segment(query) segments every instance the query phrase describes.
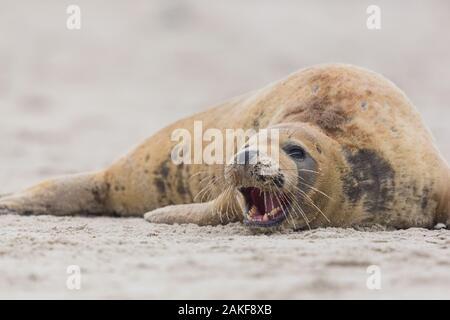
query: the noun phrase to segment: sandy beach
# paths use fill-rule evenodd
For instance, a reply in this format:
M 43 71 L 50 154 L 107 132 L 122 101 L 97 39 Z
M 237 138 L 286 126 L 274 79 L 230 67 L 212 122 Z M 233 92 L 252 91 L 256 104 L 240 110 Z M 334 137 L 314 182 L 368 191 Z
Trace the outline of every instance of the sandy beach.
M 46 178 L 103 168 L 159 129 L 179 118 L 207 108 L 229 98 L 263 86 L 301 68 L 324 62 L 345 62 L 365 67 L 383 74 L 404 90 L 423 116 L 445 158 L 450 160 L 450 105 L 450 43 L 448 34 L 450 3 L 443 1 L 378 1 L 382 11 L 382 30 L 375 31 L 366 29 L 366 9 L 369 4 L 364 1 L 343 1 L 346 5 L 320 1 L 162 1 L 86 1 L 76 1 L 82 11 L 82 28 L 70 31 L 66 27 L 66 2 L 46 0 L 37 2 L 0 0 L 0 194 L 14 192 Z M 329 228 L 300 232 L 253 235 L 240 224 L 212 227 L 152 225 L 138 218 L 24 216 L 0 215 L 0 298 L 28 298 L 194 299 L 207 298 L 244 299 L 351 298 L 450 298 L 450 231 L 417 229 L 389 231 L 378 228 L 363 230 Z M 69 265 L 79 265 L 82 273 L 81 290 L 71 290 L 66 287 Z M 381 273 L 381 290 L 369 290 L 367 267 L 377 265 Z

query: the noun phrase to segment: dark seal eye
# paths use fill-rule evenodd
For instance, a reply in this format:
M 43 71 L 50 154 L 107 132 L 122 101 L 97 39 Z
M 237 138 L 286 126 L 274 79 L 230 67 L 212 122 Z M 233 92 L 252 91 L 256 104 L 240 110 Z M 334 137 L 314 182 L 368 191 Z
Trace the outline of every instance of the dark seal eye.
M 289 145 L 285 147 L 284 150 L 289 156 L 296 160 L 304 160 L 306 155 L 304 150 L 302 147 L 294 145 Z

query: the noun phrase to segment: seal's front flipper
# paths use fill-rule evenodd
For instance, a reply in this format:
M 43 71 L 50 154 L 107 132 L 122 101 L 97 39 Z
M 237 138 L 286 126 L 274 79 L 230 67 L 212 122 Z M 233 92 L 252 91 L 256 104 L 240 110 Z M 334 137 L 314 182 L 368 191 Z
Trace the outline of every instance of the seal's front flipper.
M 42 215 L 64 215 L 87 214 L 107 214 L 108 210 L 107 202 L 109 193 L 108 186 L 104 181 L 102 172 L 97 174 L 82 174 L 69 176 L 51 180 L 45 181 L 35 186 L 18 193 L 0 198 L 0 214 Z
M 188 223 L 196 224 L 200 226 L 214 225 L 224 225 L 233 222 L 242 221 L 242 214 L 240 214 L 240 210 L 233 204 L 226 206 L 218 205 L 217 200 L 214 200 L 209 202 L 177 205 L 168 206 L 156 209 L 145 214 L 144 217 L 147 221 L 154 223 L 169 224 L 190 224 Z

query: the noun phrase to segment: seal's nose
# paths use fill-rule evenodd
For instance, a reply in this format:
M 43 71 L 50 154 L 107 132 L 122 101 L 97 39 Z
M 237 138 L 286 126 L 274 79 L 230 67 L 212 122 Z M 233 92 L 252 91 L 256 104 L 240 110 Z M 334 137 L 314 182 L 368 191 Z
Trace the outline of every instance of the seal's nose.
M 246 165 L 251 164 L 256 164 L 256 160 L 258 155 L 258 151 L 254 149 L 250 150 L 247 148 L 238 153 L 236 156 L 236 163 L 238 164 L 242 164 Z

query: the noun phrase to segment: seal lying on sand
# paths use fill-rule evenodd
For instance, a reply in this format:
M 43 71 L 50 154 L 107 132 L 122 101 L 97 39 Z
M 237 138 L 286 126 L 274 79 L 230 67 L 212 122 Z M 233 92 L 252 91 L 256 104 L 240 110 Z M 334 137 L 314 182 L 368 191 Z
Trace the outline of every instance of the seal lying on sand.
M 156 133 L 133 151 L 103 171 L 60 178 L 43 182 L 22 192 L 0 199 L 0 213 L 72 215 L 79 214 L 132 216 L 144 215 L 148 221 L 158 223 L 194 223 L 200 225 L 214 225 L 243 220 L 248 227 L 271 230 L 275 227 L 301 229 L 306 227 L 367 225 L 380 224 L 396 228 L 419 227 L 432 227 L 438 223 L 450 224 L 450 169 L 435 146 L 432 136 L 423 123 L 417 111 L 401 90 L 380 75 L 354 66 L 331 64 L 303 69 L 276 83 L 175 123 Z M 175 165 L 170 157 L 174 144 L 171 140 L 171 133 L 179 127 L 193 132 L 194 121 L 202 121 L 204 129 L 215 128 L 221 131 L 231 128 L 276 129 L 279 133 L 277 144 L 280 153 L 276 163 L 269 154 L 257 158 L 261 146 L 248 142 L 237 151 L 235 159 L 241 158 L 244 162 L 232 161 L 224 165 L 188 164 Z M 202 192 L 211 196 L 209 201 L 200 203 L 201 198 Z M 267 139 L 267 146 L 272 146 L 274 141 Z

